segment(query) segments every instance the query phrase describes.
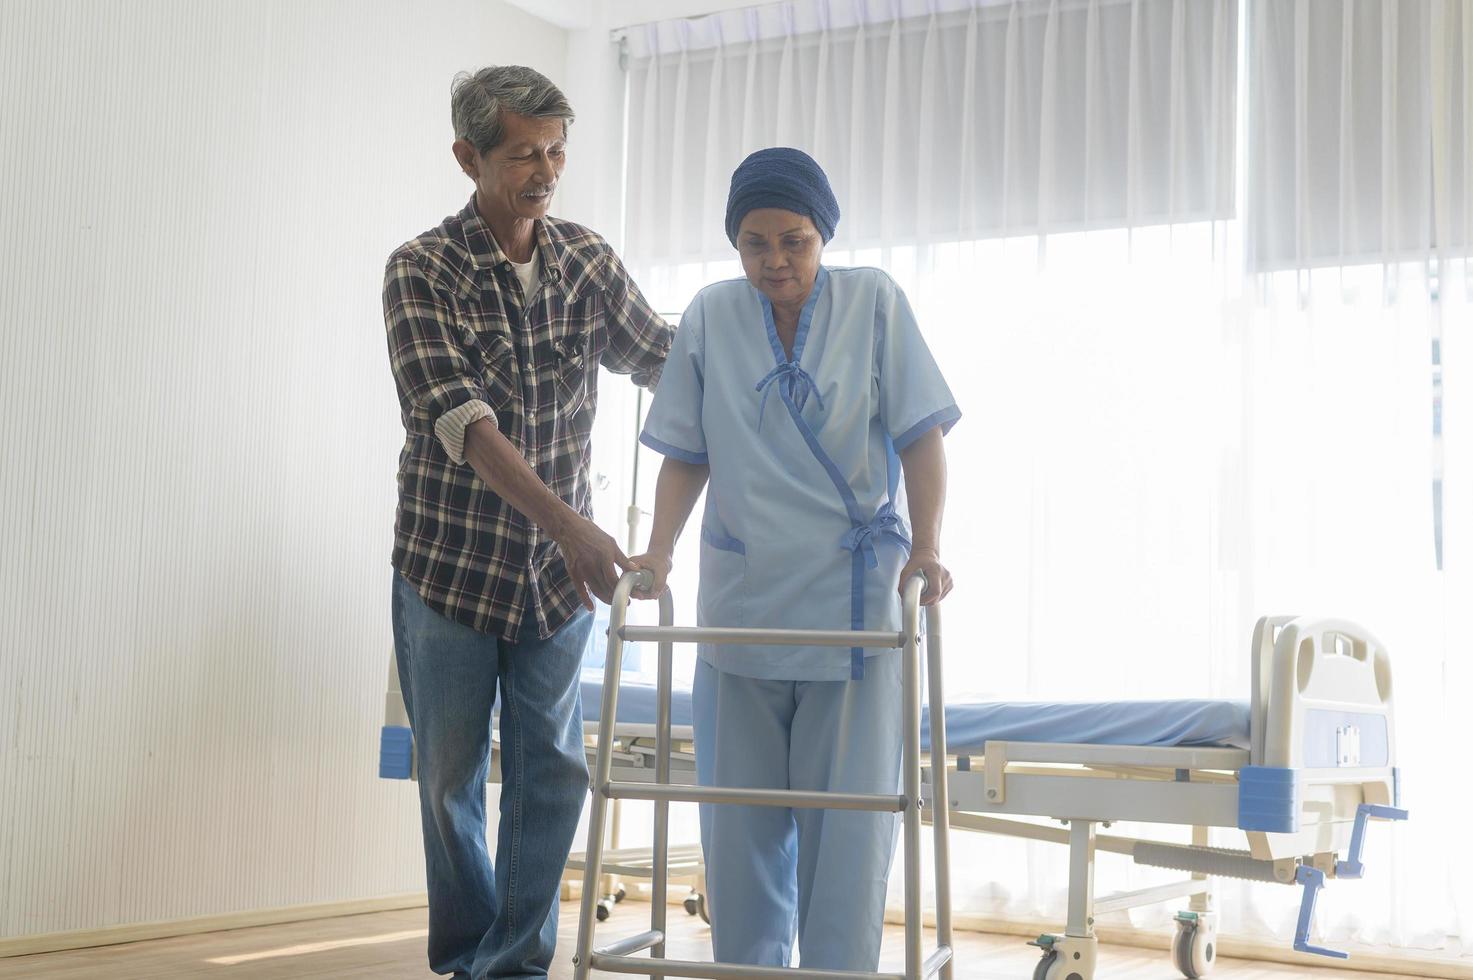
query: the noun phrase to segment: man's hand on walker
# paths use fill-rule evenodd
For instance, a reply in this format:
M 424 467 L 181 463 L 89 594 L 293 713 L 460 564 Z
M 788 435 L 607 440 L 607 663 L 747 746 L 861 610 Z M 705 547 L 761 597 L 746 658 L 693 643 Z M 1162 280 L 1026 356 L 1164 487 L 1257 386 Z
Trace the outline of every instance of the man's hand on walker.
M 923 573 L 927 584 L 920 600 L 922 606 L 934 605 L 947 595 L 953 587 L 953 581 L 950 572 L 941 564 L 938 552 L 931 548 L 915 548 L 900 573 L 897 589 L 903 596 L 906 584 L 917 571 Z
M 659 552 L 648 552 L 630 558 L 630 564 L 637 569 L 647 570 L 653 575 L 653 584 L 649 589 L 636 588 L 632 593 L 633 597 L 639 599 L 656 599 L 662 596 L 667 588 L 667 578 L 673 566 L 673 561 L 670 555 Z
M 584 606 L 590 610 L 595 608 L 589 592 L 605 603 L 611 602 L 619 576 L 619 570 L 631 571 L 634 567 L 613 538 L 587 519 L 580 518 L 571 522 L 554 540 L 561 551 L 570 576 Z

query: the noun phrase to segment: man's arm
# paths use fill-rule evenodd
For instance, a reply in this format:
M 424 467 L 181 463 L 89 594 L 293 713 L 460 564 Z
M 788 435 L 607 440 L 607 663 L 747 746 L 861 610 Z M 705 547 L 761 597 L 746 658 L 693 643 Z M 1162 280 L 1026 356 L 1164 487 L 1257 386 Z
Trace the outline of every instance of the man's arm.
M 454 314 L 445 298 L 432 286 L 418 258 L 401 250 L 391 257 L 386 268 L 383 303 L 389 357 L 406 429 L 422 434 L 435 434 L 450 459 L 458 464 L 464 461 L 464 428 L 480 418 L 494 418 L 487 393 L 457 339 Z
M 629 374 L 636 385 L 654 390 L 671 347 L 674 330 L 651 308 L 618 256 L 610 250 L 605 259 L 605 294 L 609 342 L 601 359 L 603 367 L 617 374 Z
M 468 425 L 465 430 L 465 458 L 480 478 L 491 490 L 548 533 L 561 551 L 572 581 L 585 607 L 593 609 L 590 592 L 604 602 L 610 602 L 620 573 L 614 567 L 628 571 L 634 568 L 612 537 L 578 513 L 548 489 L 524 458 L 488 417 Z

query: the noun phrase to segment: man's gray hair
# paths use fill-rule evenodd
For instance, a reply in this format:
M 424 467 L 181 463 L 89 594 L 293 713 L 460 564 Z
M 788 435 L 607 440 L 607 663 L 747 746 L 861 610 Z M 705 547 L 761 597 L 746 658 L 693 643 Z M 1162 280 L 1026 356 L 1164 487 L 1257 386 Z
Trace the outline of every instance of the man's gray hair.
M 456 138 L 468 140 L 481 155 L 497 146 L 504 138 L 503 111 L 530 117 L 562 119 L 564 135 L 574 119 L 573 110 L 561 90 L 550 80 L 534 69 L 522 66 L 490 66 L 474 72 L 461 72 L 454 77 L 451 97 L 452 121 Z

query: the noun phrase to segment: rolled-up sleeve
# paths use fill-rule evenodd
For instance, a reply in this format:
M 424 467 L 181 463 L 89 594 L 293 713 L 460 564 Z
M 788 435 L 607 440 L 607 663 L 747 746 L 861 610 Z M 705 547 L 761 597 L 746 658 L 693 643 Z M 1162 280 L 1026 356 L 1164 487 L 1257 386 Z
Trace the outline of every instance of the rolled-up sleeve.
M 649 305 L 617 255 L 610 249 L 606 252 L 603 278 L 608 322 L 609 342 L 601 359 L 602 366 L 615 373 L 630 375 L 634 384 L 653 390 L 656 386 L 671 346 L 674 331 Z
M 479 374 L 458 340 L 453 311 L 445 298 L 435 290 L 415 256 L 401 253 L 392 256 L 386 269 L 383 302 L 389 357 L 406 429 L 423 433 L 434 432 L 451 461 L 463 464 L 465 427 L 483 418 L 496 419 Z

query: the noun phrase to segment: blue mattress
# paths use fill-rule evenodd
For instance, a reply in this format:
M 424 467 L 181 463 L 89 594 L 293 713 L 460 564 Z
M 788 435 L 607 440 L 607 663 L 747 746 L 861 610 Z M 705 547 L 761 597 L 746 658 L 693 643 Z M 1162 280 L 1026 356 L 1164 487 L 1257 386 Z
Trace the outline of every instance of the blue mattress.
M 954 755 L 980 751 L 987 740 L 1153 746 L 1220 746 L 1250 749 L 1249 706 L 1246 701 L 1210 700 L 1140 700 L 1103 702 L 969 702 L 948 704 L 945 712 L 949 751 Z M 655 720 L 655 688 L 651 685 L 627 683 L 621 686 L 617 715 L 622 724 L 653 724 Z M 596 680 L 583 680 L 582 696 L 585 721 L 598 721 L 601 707 L 601 683 Z M 690 726 L 692 717 L 691 691 L 677 688 L 672 696 L 672 725 Z M 930 711 L 923 713 L 923 742 L 929 751 Z

